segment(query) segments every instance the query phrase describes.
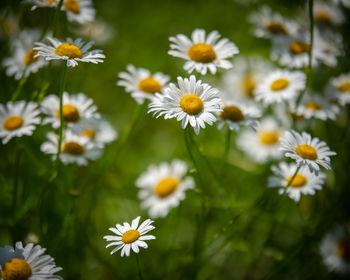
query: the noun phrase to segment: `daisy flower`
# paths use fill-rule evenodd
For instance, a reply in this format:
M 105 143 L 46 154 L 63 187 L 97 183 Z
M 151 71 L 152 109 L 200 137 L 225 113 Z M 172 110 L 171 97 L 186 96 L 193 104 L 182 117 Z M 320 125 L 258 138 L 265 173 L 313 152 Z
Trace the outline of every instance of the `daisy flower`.
M 81 38 L 79 38 L 73 41 L 71 38 L 67 38 L 65 41 L 61 41 L 55 38 L 47 37 L 48 42 L 49 40 L 49 45 L 39 42 L 35 44 L 34 50 L 38 51 L 37 56 L 41 56 L 48 60 L 67 60 L 67 67 L 74 67 L 78 65 L 78 62 L 90 62 L 95 64 L 102 63 L 105 56 L 102 52 L 102 50 L 97 50 L 89 51 L 93 44 L 92 42 L 85 44 Z
M 327 93 L 329 97 L 336 100 L 340 105 L 345 106 L 345 105 L 350 103 L 350 73 L 346 73 L 348 74 L 343 74 L 336 78 L 332 78 L 327 88 Z
M 255 105 L 251 103 L 245 103 L 237 101 L 227 100 L 223 99 L 223 111 L 217 114 L 219 118 L 218 125 L 218 129 L 222 129 L 225 124 L 227 124 L 230 130 L 239 131 L 241 126 L 251 127 L 254 131 L 258 124 L 257 118 L 261 118 L 261 113 L 259 109 Z
M 131 95 L 135 100 L 138 104 L 142 104 L 146 99 L 152 99 L 155 93 L 163 93 L 163 89 L 169 81 L 170 77 L 159 72 L 152 74 L 147 70 L 142 68 L 136 68 L 132 65 L 127 65 L 128 72 L 122 72 L 118 75 L 120 79 L 116 84 L 120 86 L 124 86 L 126 91 L 131 93 Z
M 6 105 L 0 104 L 0 138 L 2 138 L 2 143 L 5 144 L 13 137 L 20 137 L 24 135 L 32 135 L 36 127 L 40 122 L 40 118 L 39 116 L 40 112 L 37 108 L 37 104 L 34 102 L 17 101 L 19 102 L 8 102 Z
M 238 99 L 250 99 L 254 98 L 254 91 L 256 87 L 262 80 L 266 75 L 266 73 L 272 70 L 272 66 L 269 61 L 261 57 L 257 57 L 251 56 L 250 57 L 238 56 L 234 61 L 235 67 L 229 70 L 224 72 L 222 77 L 224 93 L 227 93 L 227 97 Z
M 93 100 L 87 97 L 82 93 L 75 94 L 69 95 L 68 92 L 63 92 L 63 119 L 66 124 L 71 128 L 77 126 L 81 126 L 81 122 L 88 119 L 95 118 L 97 119 L 101 117 L 97 111 L 97 106 L 93 104 Z M 43 120 L 43 124 L 51 124 L 54 129 L 60 128 L 60 105 L 59 98 L 55 95 L 49 95 L 42 100 L 41 105 L 41 110 L 46 116 Z
M 278 187 L 280 196 L 286 192 L 288 196 L 296 202 L 299 201 L 302 194 L 307 195 L 314 195 L 316 190 L 321 190 L 325 180 L 326 176 L 322 172 L 317 176 L 306 168 L 301 168 L 296 175 L 291 183 L 290 182 L 294 174 L 298 167 L 295 163 L 289 164 L 284 162 L 280 162 L 278 167 L 276 166 L 272 166 L 271 169 L 275 176 L 270 176 L 268 179 L 268 187 Z
M 239 53 L 239 50 L 234 43 L 231 42 L 226 38 L 219 40 L 220 34 L 216 31 L 212 31 L 206 36 L 205 30 L 201 29 L 196 29 L 192 32 L 191 39 L 181 33 L 168 39 L 173 43 L 170 46 L 171 50 L 169 50 L 167 54 L 187 60 L 183 68 L 190 73 L 195 70 L 205 76 L 208 69 L 212 74 L 216 74 L 217 68 L 229 69 L 233 66 L 231 62 L 226 59 L 234 55 Z
M 87 165 L 89 160 L 97 160 L 101 156 L 102 152 L 102 147 L 98 146 L 91 142 L 89 138 L 81 136 L 74 134 L 71 130 L 66 130 L 63 136 L 61 148 L 60 159 L 64 164 L 70 164 L 75 163 L 80 166 Z M 52 160 L 55 161 L 58 148 L 58 136 L 54 133 L 50 131 L 47 135 L 47 142 L 44 142 L 41 146 L 41 151 L 48 154 L 52 154 Z
M 14 52 L 12 57 L 4 58 L 3 65 L 6 69 L 6 74 L 9 76 L 13 76 L 18 80 L 22 78 L 22 77 L 27 78 L 31 73 L 35 73 L 41 68 L 48 63 L 42 58 L 35 55 L 39 52 L 33 49 L 34 43 L 39 40 L 41 34 L 39 30 L 30 29 L 22 30 L 18 37 L 11 41 L 11 48 Z
M 318 174 L 320 169 L 319 166 L 320 165 L 327 169 L 331 169 L 330 162 L 330 156 L 336 155 L 336 153 L 331 151 L 324 141 L 320 141 L 318 137 L 312 138 L 310 134 L 303 132 L 300 135 L 298 132 L 291 130 L 293 131 L 286 131 L 284 135 L 280 140 L 281 145 L 281 149 L 285 154 L 286 157 L 289 157 L 295 160 L 298 166 L 308 165 L 310 172 L 314 172 Z
M 59 1 L 57 0 L 27 0 L 26 2 L 33 5 L 31 9 L 32 11 L 38 8 L 54 8 L 58 5 Z
M 295 99 L 300 92 L 305 89 L 306 83 L 306 77 L 304 73 L 300 71 L 276 70 L 267 75 L 263 80 L 257 87 L 255 91 L 256 100 L 261 101 L 266 105 L 274 103 L 279 103 L 285 101 L 289 101 Z
M 193 178 L 189 176 L 185 176 L 188 170 L 186 163 L 180 160 L 176 159 L 169 163 L 164 162 L 158 165 L 151 165 L 136 181 L 136 186 L 140 189 L 138 196 L 142 201 L 142 207 L 148 209 L 148 213 L 151 218 L 164 217 L 167 215 L 171 208 L 177 207 L 181 200 L 185 199 L 185 191 L 194 188 L 194 182 Z
M 249 17 L 249 21 L 255 26 L 254 33 L 257 37 L 266 38 L 273 38 L 281 36 L 289 36 L 294 34 L 298 31 L 298 27 L 297 23 L 291 20 L 285 18 L 279 14 L 272 11 L 270 7 L 266 6 L 262 6 L 259 11 L 252 13 Z
M 135 253 L 139 253 L 139 247 L 147 249 L 148 247 L 146 240 L 152 240 L 157 239 L 152 235 L 144 235 L 155 228 L 151 223 L 155 222 L 150 219 L 146 220 L 139 226 L 140 216 L 133 220 L 131 224 L 124 222 L 123 225 L 118 224 L 114 227 L 108 229 L 117 235 L 108 235 L 103 237 L 107 242 L 111 242 L 105 247 L 117 246 L 111 251 L 111 255 L 121 249 L 121 257 L 130 255 L 130 249 L 132 249 Z
M 182 127 L 184 130 L 189 123 L 193 127 L 196 134 L 199 134 L 200 128 L 206 128 L 205 123 L 212 125 L 216 120 L 215 113 L 220 112 L 221 110 L 221 100 L 218 95 L 218 90 L 204 83 L 200 80 L 196 81 L 195 75 L 191 75 L 189 79 L 178 77 L 178 87 L 172 82 L 168 87 L 164 89 L 164 95 L 156 94 L 155 97 L 149 105 L 150 110 L 148 112 L 154 112 L 158 117 L 164 115 L 165 120 L 166 119 L 176 118 L 178 121 L 182 121 Z
M 35 245 L 29 242 L 24 248 L 22 242 L 16 242 L 15 247 L 7 246 L 0 248 L 0 261 L 1 275 L 3 280 L 12 279 L 43 280 L 43 279 L 54 280 L 62 280 L 63 278 L 54 274 L 62 269 L 61 267 L 57 267 L 54 260 L 50 255 L 44 254 L 46 250 L 39 245 Z
M 96 11 L 93 7 L 93 4 L 91 0 L 65 0 L 62 6 L 62 10 L 67 12 L 67 20 L 71 22 L 76 22 L 80 24 L 84 24 L 90 22 L 92 22 L 95 18 Z
M 104 44 L 108 42 L 114 35 L 114 31 L 113 28 L 104 21 L 100 19 L 99 19 L 94 20 L 94 21 L 83 24 L 82 24 L 77 28 L 72 30 L 77 34 L 78 34 L 83 37 L 93 41 L 97 43 L 98 44 Z
M 350 274 L 350 236 L 348 232 L 341 226 L 337 226 L 337 227 L 327 234 L 323 240 L 320 245 L 320 252 L 323 258 L 323 262 L 330 271 L 334 271 L 343 274 Z
M 345 19 L 344 15 L 341 9 L 338 7 L 332 4 L 323 2 L 318 2 L 316 1 L 313 6 L 313 13 L 314 19 L 317 24 L 324 25 L 331 25 L 336 26 L 344 23 Z
M 276 121 L 271 118 L 264 118 L 261 122 L 255 131 L 249 130 L 242 131 L 239 135 L 237 142 L 238 147 L 243 151 L 254 161 L 260 163 L 264 163 L 270 160 L 273 160 L 281 158 L 282 154 L 280 150 L 279 138 L 283 135 L 283 131 Z
M 345 7 L 349 9 L 350 9 L 350 0 L 333 0 L 334 3 L 339 5 L 341 4 Z

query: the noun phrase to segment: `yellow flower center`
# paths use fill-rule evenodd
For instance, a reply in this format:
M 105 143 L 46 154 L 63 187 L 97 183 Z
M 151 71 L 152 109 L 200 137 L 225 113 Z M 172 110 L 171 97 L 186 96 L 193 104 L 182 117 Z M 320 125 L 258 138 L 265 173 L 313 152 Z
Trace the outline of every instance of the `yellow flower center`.
M 190 115 L 196 115 L 200 113 L 203 110 L 204 106 L 203 102 L 197 95 L 189 94 L 191 95 L 187 95 L 183 96 L 180 102 L 180 106 L 184 112 L 185 112 Z
M 276 80 L 271 83 L 270 88 L 273 91 L 279 91 L 284 89 L 289 86 L 289 81 L 283 78 L 281 78 Z
M 152 76 L 142 80 L 138 83 L 138 87 L 141 91 L 152 94 L 156 93 L 161 91 L 161 86 L 159 82 L 153 77 Z
M 159 183 L 155 186 L 154 191 L 160 198 L 164 198 L 168 196 L 174 192 L 177 188 L 179 184 L 179 181 L 176 179 L 172 177 L 168 177 L 164 179 L 158 182 Z
M 301 144 L 296 147 L 296 150 L 295 150 L 298 155 L 305 159 L 308 159 L 313 160 L 317 159 L 317 153 L 315 149 L 310 145 L 306 144 Z
M 62 151 L 63 152 L 70 155 L 77 156 L 84 154 L 85 150 L 83 146 L 76 142 L 67 142 L 63 144 Z
M 292 42 L 289 47 L 290 52 L 295 55 L 302 54 L 308 52 L 310 47 L 309 44 L 306 43 L 301 41 L 294 41 L 296 42 Z
M 67 122 L 78 122 L 80 119 L 80 115 L 78 110 L 74 105 L 68 104 L 66 104 L 62 106 L 63 116 L 64 121 Z M 57 117 L 60 117 L 60 111 L 58 108 L 57 113 Z
M 37 52 L 39 51 L 35 50 L 32 49 L 28 51 L 24 57 L 23 61 L 25 65 L 27 65 L 31 64 L 35 62 L 39 59 L 39 56 L 35 57 L 33 57 L 39 53 Z
M 252 76 L 253 75 L 247 75 L 242 81 L 242 83 L 241 83 L 244 93 L 250 97 L 253 97 L 254 95 L 254 91 L 256 87 L 256 83 Z
M 70 59 L 75 58 L 82 58 L 82 53 L 81 49 L 77 46 L 73 44 L 67 43 L 63 43 L 57 47 L 54 52 L 57 55 L 62 56 L 66 56 L 70 58 Z
M 225 120 L 229 120 L 233 122 L 237 122 L 241 121 L 245 119 L 245 117 L 240 108 L 236 106 L 232 105 L 228 106 L 225 106 L 220 114 L 220 117 Z
M 5 280 L 27 280 L 32 274 L 31 267 L 25 260 L 17 258 L 14 258 L 4 263 L 1 272 L 2 279 Z
M 192 60 L 196 62 L 207 63 L 214 61 L 216 58 L 216 54 L 213 48 L 209 44 L 203 43 L 198 43 L 191 46 L 191 47 L 188 51 L 188 55 L 191 59 Z
M 305 105 L 307 109 L 312 110 L 310 111 L 315 111 L 323 109 L 321 108 L 323 107 L 319 104 L 314 102 L 307 102 Z
M 304 186 L 307 182 L 307 181 L 306 177 L 300 174 L 297 174 L 294 178 L 292 182 L 290 183 L 289 187 L 295 188 L 299 188 Z M 286 181 L 288 185 L 293 176 L 289 176 L 291 177 L 288 177 Z
M 344 260 L 348 262 L 350 262 L 350 239 L 349 237 L 342 240 L 338 243 L 337 250 L 337 255 Z
M 315 20 L 319 23 L 324 24 L 330 24 L 332 20 L 331 19 L 330 14 L 325 11 L 320 11 L 322 12 L 318 12 L 315 16 Z
M 277 35 L 280 34 L 285 35 L 287 34 L 287 30 L 286 29 L 282 24 L 275 22 L 270 22 L 266 27 L 268 31 L 272 33 L 273 34 Z
M 24 121 L 22 117 L 18 116 L 10 116 L 4 121 L 3 125 L 4 129 L 8 130 L 10 131 L 15 130 L 19 128 L 23 125 Z
M 276 131 L 268 131 L 260 133 L 260 141 L 265 145 L 272 145 L 278 143 L 279 135 Z
M 350 82 L 345 82 L 341 84 L 337 87 L 337 89 L 338 91 L 343 92 L 349 92 L 350 90 Z
M 84 129 L 86 130 L 82 130 L 84 131 L 80 133 L 80 136 L 84 136 L 90 138 L 92 140 L 94 140 L 96 135 L 96 134 L 95 130 L 88 129 Z
M 48 0 L 46 1 L 50 4 L 52 4 L 58 0 Z M 44 0 L 40 0 L 42 1 Z
M 80 8 L 79 4 L 77 0 L 65 0 L 64 7 L 68 10 L 74 13 L 78 14 L 80 12 Z
M 126 243 L 127 244 L 133 243 L 135 241 L 139 238 L 140 234 L 138 230 L 131 229 L 131 230 L 126 231 L 122 236 L 122 242 Z

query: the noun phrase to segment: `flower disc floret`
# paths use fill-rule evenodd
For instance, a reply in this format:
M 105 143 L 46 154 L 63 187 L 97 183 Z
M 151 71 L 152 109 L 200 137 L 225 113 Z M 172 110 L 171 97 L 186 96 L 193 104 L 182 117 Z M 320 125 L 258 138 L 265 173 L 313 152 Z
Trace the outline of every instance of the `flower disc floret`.
M 295 41 L 291 43 L 289 47 L 290 52 L 295 55 L 306 53 L 309 51 L 310 47 L 310 45 L 304 42 L 300 41 Z
M 308 159 L 313 160 L 317 159 L 317 153 L 315 149 L 310 145 L 306 144 L 301 144 L 296 147 L 296 150 L 295 150 L 298 155 L 305 159 Z
M 277 143 L 278 143 L 279 135 L 277 132 L 273 131 L 265 131 L 260 133 L 260 141 L 265 145 L 273 145 Z
M 69 104 L 65 104 L 62 106 L 63 118 L 65 122 L 70 122 L 75 123 L 79 121 L 80 119 L 80 115 L 78 109 L 73 105 Z M 61 116 L 60 115 L 60 110 L 57 110 L 57 117 Z
M 32 274 L 31 266 L 24 260 L 19 258 L 13 258 L 6 262 L 5 263 L 1 271 L 1 275 L 3 280 L 28 280 L 29 278 Z
M 279 79 L 278 79 L 272 82 L 270 88 L 273 91 L 279 91 L 285 89 L 290 83 L 287 79 L 281 78 Z
M 278 22 L 273 22 L 273 21 L 268 24 L 267 25 L 266 27 L 268 31 L 275 35 L 287 35 L 288 33 L 286 29 L 282 24 Z
M 15 130 L 23 126 L 24 122 L 23 118 L 20 116 L 11 116 L 7 118 L 3 124 L 4 129 L 11 131 Z
M 296 174 L 296 175 L 291 183 L 293 176 L 289 176 L 286 181 L 287 181 L 287 186 L 289 183 L 289 187 L 295 188 L 299 188 L 304 186 L 307 182 L 307 181 L 306 177 L 300 174 Z
M 24 57 L 23 61 L 25 65 L 29 65 L 36 62 L 40 57 L 35 55 L 39 54 L 38 53 L 38 52 L 39 51 L 35 50 L 32 49 L 28 51 Z
M 140 237 L 140 234 L 138 230 L 136 230 L 132 229 L 127 231 L 122 235 L 122 241 L 127 244 L 133 243 L 135 241 Z
M 350 237 L 343 239 L 338 243 L 337 250 L 337 255 L 341 258 L 347 262 L 350 262 Z
M 180 181 L 172 177 L 168 177 L 164 179 L 163 179 L 160 181 L 158 183 L 155 187 L 154 191 L 160 198 L 164 198 L 169 196 L 170 195 L 176 190 L 179 185 Z
M 67 154 L 75 156 L 79 156 L 83 154 L 84 154 L 85 150 L 83 146 L 76 142 L 67 142 L 63 144 L 62 151 L 63 152 Z
M 233 122 L 239 122 L 245 119 L 245 117 L 241 109 L 237 106 L 233 105 L 229 105 L 224 107 L 222 112 L 220 113 L 220 117 L 225 120 L 229 120 Z
M 55 49 L 54 53 L 57 55 L 62 56 L 66 56 L 70 58 L 70 59 L 75 58 L 82 58 L 82 53 L 81 49 L 77 46 L 73 44 L 69 43 L 62 43 Z
M 180 106 L 184 112 L 188 113 L 190 115 L 196 115 L 200 113 L 203 110 L 204 106 L 203 101 L 197 95 L 189 94 L 191 95 L 186 95 L 183 97 L 182 98 L 180 102 Z
M 153 94 L 157 92 L 161 92 L 161 87 L 160 83 L 153 77 L 151 76 L 141 80 L 138 84 L 138 86 L 139 90 L 140 90 L 147 93 Z
M 206 43 L 197 43 L 190 47 L 190 49 L 188 51 L 188 56 L 194 61 L 204 63 L 208 63 L 214 61 L 216 58 L 216 54 L 212 46 Z
M 345 83 L 341 83 L 337 88 L 338 91 L 341 92 L 349 92 L 350 90 L 350 82 L 343 82 Z
M 77 0 L 65 0 L 64 5 L 65 8 L 70 11 L 76 14 L 78 14 L 80 11 L 80 6 Z

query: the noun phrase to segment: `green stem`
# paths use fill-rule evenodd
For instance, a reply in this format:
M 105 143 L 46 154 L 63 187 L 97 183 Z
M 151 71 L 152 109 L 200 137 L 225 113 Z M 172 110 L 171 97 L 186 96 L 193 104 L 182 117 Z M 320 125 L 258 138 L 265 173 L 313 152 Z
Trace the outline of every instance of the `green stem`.
M 12 97 L 11 100 L 12 102 L 16 100 L 20 93 L 26 80 L 25 76 L 24 78 L 25 70 L 25 68 L 22 76 Z
M 229 127 L 228 126 L 225 140 L 225 144 L 223 156 L 222 163 L 222 170 L 221 177 L 224 177 L 227 165 L 227 163 L 229 155 L 230 150 L 231 136 L 231 131 Z
M 63 0 L 60 0 L 56 8 L 54 16 L 53 29 L 53 37 L 57 36 L 56 35 L 57 29 L 57 24 L 59 13 L 61 9 L 63 2 Z
M 289 181 L 286 187 L 287 188 L 290 186 L 297 175 L 301 167 L 300 165 L 296 170 L 292 177 Z
M 138 271 L 138 276 L 140 280 L 143 280 L 144 279 L 142 275 L 141 267 L 140 265 L 139 256 L 140 255 L 136 254 L 136 259 Z

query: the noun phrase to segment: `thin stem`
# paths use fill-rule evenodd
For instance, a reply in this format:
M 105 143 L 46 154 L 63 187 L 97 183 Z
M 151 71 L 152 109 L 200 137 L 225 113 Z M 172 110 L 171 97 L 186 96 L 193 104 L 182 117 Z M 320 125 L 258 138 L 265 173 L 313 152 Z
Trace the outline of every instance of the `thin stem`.
M 224 177 L 227 165 L 227 161 L 229 156 L 230 149 L 231 137 L 231 131 L 229 127 L 228 126 L 225 140 L 225 144 L 223 156 L 222 161 L 222 170 L 221 177 Z
M 292 177 L 289 181 L 286 187 L 287 188 L 290 186 L 297 175 L 301 167 L 300 165 L 296 170 Z
M 140 265 L 139 256 L 140 255 L 136 254 L 136 259 L 138 271 L 138 276 L 140 280 L 143 280 L 144 279 L 142 275 L 141 267 Z
M 54 16 L 53 29 L 53 37 L 57 36 L 56 35 L 57 29 L 57 24 L 59 13 L 61 9 L 63 2 L 63 0 L 60 0 L 56 8 Z
M 25 68 L 22 76 L 12 97 L 11 100 L 12 102 L 16 100 L 20 93 L 26 80 L 25 75 L 24 77 L 25 72 Z

